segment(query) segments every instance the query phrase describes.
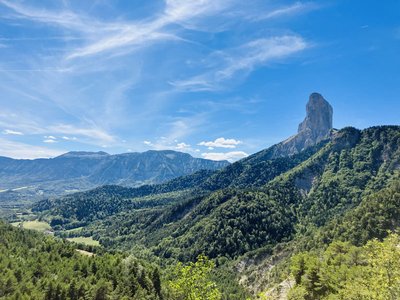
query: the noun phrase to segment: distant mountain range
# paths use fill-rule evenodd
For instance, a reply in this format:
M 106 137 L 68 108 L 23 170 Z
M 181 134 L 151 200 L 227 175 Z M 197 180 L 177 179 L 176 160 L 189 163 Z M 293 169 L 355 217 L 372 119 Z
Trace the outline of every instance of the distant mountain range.
M 180 176 L 191 174 L 200 170 L 217 170 L 230 164 L 226 161 L 215 161 L 192 157 L 188 154 L 169 150 L 163 151 L 149 151 L 142 153 L 130 153 L 111 155 L 104 152 L 69 152 L 57 157 L 49 159 L 39 159 L 29 160 L 0 157 L 0 200 L 25 199 L 36 199 L 49 196 L 58 196 L 68 193 L 91 189 L 101 185 L 112 184 L 127 186 L 139 186 L 145 184 L 155 184 L 164 182 Z

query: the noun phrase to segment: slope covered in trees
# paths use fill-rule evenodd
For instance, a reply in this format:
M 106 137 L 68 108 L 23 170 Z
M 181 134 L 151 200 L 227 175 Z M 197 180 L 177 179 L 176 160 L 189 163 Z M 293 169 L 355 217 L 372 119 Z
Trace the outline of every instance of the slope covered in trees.
M 93 253 L 77 249 L 77 245 L 32 231 L 13 227 L 0 221 L 0 299 L 30 299 L 66 300 L 91 299 L 97 300 L 114 299 L 135 299 L 140 300 L 151 299 L 178 300 L 182 299 L 215 300 L 223 299 L 216 283 L 211 280 L 211 275 L 215 264 L 202 255 L 197 261 L 188 265 L 179 264 L 166 270 L 161 275 L 158 267 L 137 259 L 134 256 L 122 253 L 108 253 L 101 249 Z
M 31 231 L 12 227 L 0 222 L 0 298 L 13 299 L 108 299 L 112 297 L 120 299 L 126 298 L 143 299 L 160 299 L 161 290 L 159 270 L 130 256 L 120 254 L 112 254 L 104 253 L 90 257 L 80 253 L 73 244 L 65 241 L 56 240 L 52 237 Z
M 321 252 L 305 252 L 295 255 L 292 259 L 290 270 L 296 286 L 289 291 L 287 299 L 292 300 L 332 299 L 345 300 L 368 299 L 374 300 L 381 299 L 400 299 L 400 250 L 399 246 L 400 240 L 399 235 L 393 234 L 385 238 L 382 243 L 375 239 L 369 241 L 366 245 L 358 247 L 354 246 L 347 242 L 340 242 L 336 241 L 330 244 L 326 250 Z
M 59 234 L 64 236 L 79 235 L 92 236 L 107 248 L 141 251 L 166 259 L 175 259 L 183 261 L 193 261 L 200 253 L 216 260 L 218 266 L 230 261 L 242 262 L 249 258 L 254 258 L 250 264 L 262 264 L 278 253 L 287 257 L 296 252 L 323 248 L 328 243 L 338 240 L 348 241 L 360 247 L 373 238 L 384 238 L 388 231 L 399 227 L 399 200 L 398 187 L 400 163 L 400 126 L 383 126 L 369 128 L 361 131 L 350 127 L 334 133 L 331 139 L 292 157 L 271 159 L 268 149 L 214 173 L 199 173 L 185 178 L 181 178 L 159 186 L 147 186 L 136 189 L 122 189 L 122 196 L 117 187 L 105 187 L 105 194 L 100 193 L 101 189 L 37 205 L 37 209 L 44 219 L 59 221 Z M 288 261 L 284 259 L 282 267 L 273 269 L 277 280 L 286 273 L 277 270 L 285 269 Z M 78 233 L 65 232 L 61 229 L 84 225 Z M 109 197 L 108 190 L 116 190 L 116 197 Z M 83 210 L 83 216 L 79 210 L 89 204 L 91 208 Z M 249 279 L 245 285 L 252 284 Z M 244 269 L 249 268 L 246 262 Z
M 47 199 L 34 204 L 33 210 L 38 212 L 49 211 L 53 216 L 58 215 L 66 219 L 82 222 L 92 221 L 127 210 L 154 207 L 163 205 L 180 203 L 182 198 L 187 199 L 189 195 L 207 195 L 214 191 L 226 188 L 239 188 L 260 187 L 275 177 L 289 170 L 310 157 L 318 151 L 327 142 L 325 141 L 296 155 L 271 160 L 275 146 L 252 155 L 247 158 L 232 164 L 218 171 L 202 170 L 191 175 L 180 177 L 159 185 L 146 185 L 136 188 L 130 188 L 112 185 L 100 187 L 90 191 L 77 193 L 53 200 Z
M 199 188 L 179 191 L 172 193 L 151 194 L 145 197 L 129 199 L 129 194 L 122 198 L 123 206 L 113 197 L 97 197 L 96 191 L 88 197 L 71 196 L 71 201 L 58 201 L 50 211 L 50 215 L 63 217 L 63 222 L 97 220 L 88 229 L 106 245 L 119 247 L 138 242 L 150 247 L 155 245 L 154 252 L 162 256 L 177 256 L 181 259 L 192 259 L 203 253 L 212 257 L 222 256 L 234 257 L 267 245 L 289 240 L 298 232 L 313 226 L 320 227 L 333 218 L 358 205 L 364 197 L 385 187 L 399 168 L 399 127 L 376 127 L 361 131 L 351 128 L 343 129 L 336 134 L 330 143 L 324 145 L 312 156 L 312 151 L 296 156 L 304 158 L 286 172 L 287 167 L 280 167 L 281 172 L 275 172 L 276 168 L 257 169 L 260 163 L 271 166 L 280 166 L 289 164 L 283 159 L 268 160 L 250 165 L 247 171 L 237 173 L 244 174 L 266 178 L 265 172 L 272 178 L 268 183 L 260 186 L 241 184 L 237 186 L 227 179 L 231 169 L 246 169 L 246 163 L 234 164 L 221 171 L 206 178 L 204 182 L 226 181 L 225 188 L 214 191 Z M 95 211 L 89 209 L 87 215 L 93 218 L 79 217 L 90 203 Z M 113 205 L 116 209 L 103 209 L 103 205 Z M 242 176 L 231 176 L 237 180 Z

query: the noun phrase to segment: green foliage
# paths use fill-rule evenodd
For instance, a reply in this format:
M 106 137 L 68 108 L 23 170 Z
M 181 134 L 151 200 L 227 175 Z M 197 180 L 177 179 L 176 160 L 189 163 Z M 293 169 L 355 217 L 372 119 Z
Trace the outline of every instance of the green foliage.
M 349 243 L 339 242 L 334 242 L 321 254 L 309 252 L 301 253 L 293 257 L 291 267 L 291 271 L 297 285 L 292 289 L 288 295 L 288 299 L 292 300 L 335 299 L 352 300 L 360 299 L 383 300 L 392 300 L 400 298 L 400 237 L 395 234 L 390 235 L 382 242 L 375 239 L 370 241 L 364 246 L 361 247 L 353 246 Z
M 214 267 L 214 263 L 207 259 L 207 257 L 200 255 L 196 262 L 186 265 L 178 264 L 175 269 L 173 275 L 174 278 L 169 282 L 169 287 L 171 291 L 172 298 L 178 300 L 221 300 L 221 294 L 215 283 L 210 280 L 210 276 L 211 272 Z
M 79 253 L 73 244 L 55 239 L 38 233 L 13 227 L 0 222 L 0 298 L 13 299 L 50 299 L 123 299 L 123 297 L 138 299 L 161 299 L 161 284 L 159 276 L 155 275 L 155 268 L 144 263 L 132 257 L 120 254 L 105 254 L 88 257 Z
M 268 244 L 274 244 L 289 236 L 293 230 L 294 215 L 287 207 L 281 206 L 270 198 L 266 193 L 259 191 L 222 190 L 213 194 L 196 207 L 185 220 L 185 224 L 191 224 L 187 227 L 177 227 L 172 234 L 176 239 L 164 239 L 154 250 L 156 254 L 166 257 L 175 256 L 174 249 L 188 249 L 183 253 L 179 253 L 177 258 L 184 260 L 191 260 L 202 252 L 212 258 L 222 255 L 232 258 Z

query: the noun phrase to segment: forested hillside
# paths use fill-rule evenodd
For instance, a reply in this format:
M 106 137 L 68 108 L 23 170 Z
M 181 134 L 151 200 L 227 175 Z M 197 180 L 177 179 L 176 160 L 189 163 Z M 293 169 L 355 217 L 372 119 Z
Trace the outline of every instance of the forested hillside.
M 52 237 L 28 230 L 18 229 L 0 222 L 0 298 L 11 299 L 107 299 L 111 296 L 115 299 L 161 299 L 161 290 L 160 275 L 157 268 L 144 263 L 130 256 L 122 254 L 110 254 L 106 253 L 96 254 L 88 252 L 79 252 L 71 242 L 56 240 Z
M 247 158 L 234 163 L 218 171 L 202 170 L 193 174 L 177 178 L 162 184 L 154 185 L 146 185 L 136 188 L 129 188 L 118 186 L 104 186 L 90 191 L 72 194 L 61 198 L 41 201 L 35 204 L 33 208 L 34 211 L 51 211 L 51 215 L 59 215 L 68 220 L 83 222 L 90 221 L 112 215 L 120 211 L 159 206 L 163 204 L 176 204 L 177 199 L 187 199 L 189 195 L 209 194 L 214 191 L 226 188 L 241 188 L 260 187 L 278 175 L 283 173 L 309 158 L 325 145 L 327 141 L 323 141 L 317 145 L 309 148 L 298 154 L 288 157 L 270 159 L 274 152 L 276 146 L 252 155 Z
M 197 249 L 192 245 L 194 257 L 203 252 L 211 256 L 220 255 L 236 256 L 267 244 L 270 240 L 274 244 L 283 237 L 290 238 L 295 229 L 310 224 L 320 227 L 328 220 L 359 204 L 362 198 L 370 193 L 384 188 L 399 168 L 399 127 L 376 127 L 361 131 L 349 127 L 338 132 L 330 143 L 320 145 L 294 157 L 262 161 L 247 165 L 246 160 L 234 164 L 208 177 L 195 175 L 208 186 L 223 186 L 223 189 L 192 187 L 185 177 L 160 186 L 147 186 L 136 189 L 127 189 L 116 187 L 106 187 L 85 193 L 72 195 L 53 202 L 41 202 L 35 208 L 39 210 L 51 208 L 44 213 L 63 226 L 76 222 L 89 222 L 106 218 L 104 224 L 92 226 L 92 230 L 99 229 L 109 223 L 119 228 L 118 239 L 128 241 L 123 234 L 127 228 L 131 241 L 137 233 L 147 237 L 154 230 L 166 231 L 174 236 L 174 247 L 185 248 L 185 240 L 202 233 L 208 236 L 194 238 L 195 242 L 205 243 Z M 221 247 L 227 243 L 225 250 L 211 250 L 209 238 Z M 238 245 L 230 245 L 224 234 L 232 236 Z M 239 236 L 244 233 L 246 237 L 241 246 Z M 207 232 L 196 230 L 197 226 L 208 228 Z M 139 226 L 146 231 L 135 231 L 136 221 Z M 163 245 L 159 247 L 165 251 L 171 246 Z M 180 190 L 182 180 L 188 184 Z M 263 169 L 259 169 L 260 163 L 269 167 Z M 265 184 L 255 185 L 258 179 Z M 107 230 L 111 236 L 115 234 L 111 231 Z M 151 234 L 153 243 L 157 242 Z M 101 234 L 102 239 L 108 237 Z M 256 239 L 262 240 L 261 245 Z M 255 229 L 253 238 L 251 233 Z
M 372 299 L 400 299 L 400 250 L 399 246 L 400 240 L 399 235 L 393 234 L 385 238 L 382 243 L 375 239 L 370 241 L 363 246 L 358 247 L 346 242 L 332 242 L 325 251 L 320 251 L 306 252 L 298 254 L 292 258 L 291 271 L 294 281 L 294 287 L 287 293 L 287 299 L 291 300 L 310 299 L 337 299 L 341 300 Z
M 106 247 L 112 249 L 143 249 L 160 258 L 193 261 L 201 253 L 220 262 L 234 261 L 241 262 L 243 257 L 253 257 L 257 260 L 245 266 L 240 274 L 250 274 L 255 265 L 263 265 L 278 253 L 286 253 L 283 257 L 290 257 L 290 253 L 321 248 L 326 244 L 339 239 L 361 246 L 373 238 L 384 238 L 389 230 L 395 230 L 399 224 L 399 202 L 398 187 L 400 163 L 400 128 L 396 126 L 371 127 L 362 131 L 349 127 L 336 132 L 330 140 L 291 157 L 268 159 L 268 149 L 215 173 L 201 173 L 175 180 L 161 186 L 147 186 L 137 189 L 126 189 L 115 187 L 105 187 L 88 193 L 78 194 L 50 202 L 41 202 L 36 207 L 42 217 L 52 223 L 62 236 L 84 235 L 93 237 Z M 277 280 L 284 276 L 287 260 L 283 259 L 283 266 L 276 269 L 277 275 L 271 276 Z M 62 230 L 83 226 L 78 232 L 66 232 Z M 268 285 L 263 277 L 257 291 Z M 242 282 L 245 286 L 255 285 L 249 279 Z
M 220 300 L 222 296 L 211 276 L 215 265 L 205 257 L 201 256 L 193 263 L 186 265 L 179 264 L 160 271 L 158 266 L 139 260 L 129 253 L 109 253 L 100 248 L 85 248 L 95 253 L 79 249 L 75 244 L 28 230 L 13 227 L 0 221 L 0 299 L 53 300 L 70 300 L 91 299 L 95 300 L 118 299 L 156 300 L 161 299 L 170 300 L 197 299 Z

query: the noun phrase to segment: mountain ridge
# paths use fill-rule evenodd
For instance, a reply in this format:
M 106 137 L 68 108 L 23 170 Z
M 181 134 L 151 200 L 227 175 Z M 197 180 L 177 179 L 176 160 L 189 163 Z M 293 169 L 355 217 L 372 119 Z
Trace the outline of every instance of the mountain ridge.
M 214 161 L 193 157 L 189 154 L 171 150 L 157 151 L 153 150 L 140 153 L 127 153 L 111 155 L 104 152 L 89 152 L 77 151 L 69 152 L 57 157 L 48 159 L 22 160 L 0 157 L 0 189 L 10 190 L 22 187 L 30 187 L 17 193 L 13 193 L 12 197 L 31 198 L 42 198 L 46 196 L 59 196 L 69 191 L 88 190 L 104 184 L 118 184 L 128 186 L 139 186 L 145 184 L 160 183 L 181 176 L 191 174 L 202 169 L 216 170 L 230 164 L 226 161 Z M 7 192 L 3 191 L 0 195 L 5 200 Z

